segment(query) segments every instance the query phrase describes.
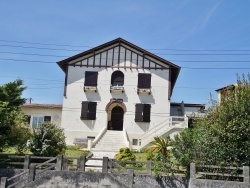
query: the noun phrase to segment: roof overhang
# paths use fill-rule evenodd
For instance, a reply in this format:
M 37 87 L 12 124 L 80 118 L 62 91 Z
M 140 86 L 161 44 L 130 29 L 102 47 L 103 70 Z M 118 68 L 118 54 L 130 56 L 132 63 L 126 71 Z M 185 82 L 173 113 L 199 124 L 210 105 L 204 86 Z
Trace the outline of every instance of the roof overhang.
M 172 94 L 173 89 L 178 77 L 181 67 L 178 66 L 160 57 L 133 44 L 121 38 L 118 38 L 111 41 L 98 46 L 83 52 L 58 62 L 57 63 L 62 70 L 66 73 L 67 67 L 70 63 L 71 62 L 84 56 L 88 56 L 92 54 L 93 54 L 93 52 L 99 51 L 115 44 L 123 44 L 142 53 L 147 56 L 161 62 L 164 65 L 168 67 L 171 71 L 171 94 Z

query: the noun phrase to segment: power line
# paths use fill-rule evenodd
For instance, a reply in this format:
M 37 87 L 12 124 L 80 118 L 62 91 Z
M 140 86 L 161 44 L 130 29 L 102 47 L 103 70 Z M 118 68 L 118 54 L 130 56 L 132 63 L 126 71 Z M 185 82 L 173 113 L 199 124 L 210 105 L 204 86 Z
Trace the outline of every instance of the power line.
M 57 57 L 68 58 L 69 56 L 56 55 L 44 54 L 30 53 L 14 52 L 0 51 L 1 54 L 8 54 L 23 55 L 35 56 L 50 57 Z M 236 55 L 246 56 L 250 55 L 250 54 L 162 54 L 156 53 L 154 54 L 161 55 L 188 55 L 199 56 L 199 55 L 203 56 L 207 55 L 207 56 L 211 55 L 214 56 L 218 55 L 219 56 L 238 56 Z M 117 53 L 119 52 L 115 52 L 113 53 Z M 109 54 L 111 54 L 110 51 Z M 210 62 L 212 61 L 207 61 Z M 178 61 L 177 59 L 176 61 Z
M 59 57 L 66 58 L 70 56 L 55 55 L 43 54 L 26 53 L 14 52 L 12 52 L 2 51 L 2 53 L 0 50 L 0 53 L 5 54 L 11 54 L 22 55 L 37 56 L 53 57 Z
M 92 48 L 89 46 L 75 45 L 61 44 L 49 43 L 45 43 L 31 42 L 17 41 L 10 40 L 6 40 L 0 39 L 0 41 L 5 42 L 17 43 L 30 44 L 46 45 L 61 46 L 76 47 L 83 47 Z
M 202 61 L 197 60 L 191 61 L 193 60 L 170 60 L 168 61 L 175 62 L 188 62 L 192 63 L 193 62 L 197 63 L 204 62 L 219 62 L 217 63 L 221 62 L 236 63 L 241 63 L 239 62 L 246 63 L 250 63 L 250 59 L 249 61 L 247 60 L 243 61 L 245 60 L 240 61 L 242 60 L 234 60 L 236 61 L 228 60 L 230 61 L 222 60 L 223 61 L 219 60 L 219 61 L 214 60 L 208 61 L 210 60 L 204 60 L 206 61 L 200 60 Z M 54 64 L 57 62 L 42 61 L 32 60 L 16 59 L 4 58 L 0 58 L 0 60 L 11 61 L 29 62 L 43 63 L 48 64 Z M 94 59 L 98 60 L 101 58 L 96 58 Z M 115 59 L 113 60 L 117 60 L 119 59 Z M 131 60 L 135 60 L 137 59 L 133 59 Z M 237 69 L 239 68 L 235 68 L 233 69 Z M 186 67 L 181 67 L 184 68 Z M 196 69 L 195 67 L 194 69 Z
M 176 51 L 207 51 L 216 52 L 220 51 L 227 52 L 232 52 L 236 51 L 241 52 L 246 51 L 250 51 L 250 50 L 246 49 L 239 50 L 229 49 L 228 50 L 222 49 L 191 49 L 179 49 L 163 48 L 150 48 L 145 50 L 159 50 Z M 82 47 L 93 48 L 93 47 L 86 45 L 79 45 L 63 44 L 47 43 L 34 42 L 20 41 L 12 40 L 8 40 L 0 39 L 0 41 L 5 42 L 15 43 L 26 44 L 32 44 L 45 45 L 56 46 L 60 46 L 77 47 Z
M 40 49 L 53 50 L 57 50 L 72 51 L 78 51 L 78 52 L 82 50 L 77 50 L 63 49 L 50 48 L 38 47 L 33 47 L 21 46 L 7 45 L 1 45 L 0 43 L 0 46 L 14 47 L 18 48 L 22 48 L 35 49 Z

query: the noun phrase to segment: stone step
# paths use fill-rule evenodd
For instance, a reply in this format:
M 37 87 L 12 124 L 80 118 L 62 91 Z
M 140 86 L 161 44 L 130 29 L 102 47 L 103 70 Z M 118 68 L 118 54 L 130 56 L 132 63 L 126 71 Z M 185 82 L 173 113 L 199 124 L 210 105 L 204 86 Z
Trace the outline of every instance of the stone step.
M 104 151 L 114 151 L 118 152 L 120 148 L 126 147 L 124 140 L 123 132 L 121 131 L 112 131 L 108 130 L 106 132 L 95 146 L 93 146 L 92 150 L 95 151 L 101 150 Z

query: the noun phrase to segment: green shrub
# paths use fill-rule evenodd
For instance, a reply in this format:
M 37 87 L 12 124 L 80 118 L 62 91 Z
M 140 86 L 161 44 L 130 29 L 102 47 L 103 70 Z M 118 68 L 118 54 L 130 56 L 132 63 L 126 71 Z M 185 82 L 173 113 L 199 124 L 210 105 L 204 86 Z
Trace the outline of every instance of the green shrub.
M 136 156 L 133 150 L 128 148 L 127 146 L 126 148 L 122 148 L 120 149 L 118 154 L 115 155 L 115 159 L 117 160 L 124 161 L 134 161 L 136 160 Z M 120 165 L 125 166 L 126 166 L 126 163 L 124 162 L 120 162 Z
M 39 156 L 56 156 L 59 154 L 64 154 L 66 149 L 65 136 L 63 131 L 64 130 L 59 127 L 53 124 L 48 122 L 43 122 L 39 127 L 39 128 L 34 130 L 34 134 L 31 140 L 30 149 L 30 150 L 34 155 Z

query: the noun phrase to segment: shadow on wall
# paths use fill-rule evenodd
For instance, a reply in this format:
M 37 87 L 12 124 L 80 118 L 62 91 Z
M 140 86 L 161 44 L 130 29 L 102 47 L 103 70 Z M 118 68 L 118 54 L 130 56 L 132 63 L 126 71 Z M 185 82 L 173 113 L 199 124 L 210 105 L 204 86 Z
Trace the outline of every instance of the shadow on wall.
M 139 95 L 138 93 L 139 100 L 142 102 L 140 103 L 144 103 L 147 104 L 145 103 L 150 104 L 155 104 L 155 100 L 153 94 L 152 96 L 152 92 L 150 95 L 147 93 L 140 93 Z
M 149 122 L 133 122 L 138 125 L 141 129 L 142 130 L 145 132 L 147 132 L 149 130 L 150 124 Z
M 101 99 L 99 92 L 100 91 L 94 92 L 96 91 L 86 91 L 85 94 L 88 101 L 100 101 Z
M 124 92 L 125 93 L 123 93 L 119 91 L 120 92 L 116 91 L 112 91 L 111 94 L 112 98 L 119 99 L 117 98 L 123 99 L 123 102 L 128 102 L 128 98 L 126 93 L 126 89 Z
M 94 128 L 94 127 L 96 120 L 80 120 L 91 130 L 95 129 Z

